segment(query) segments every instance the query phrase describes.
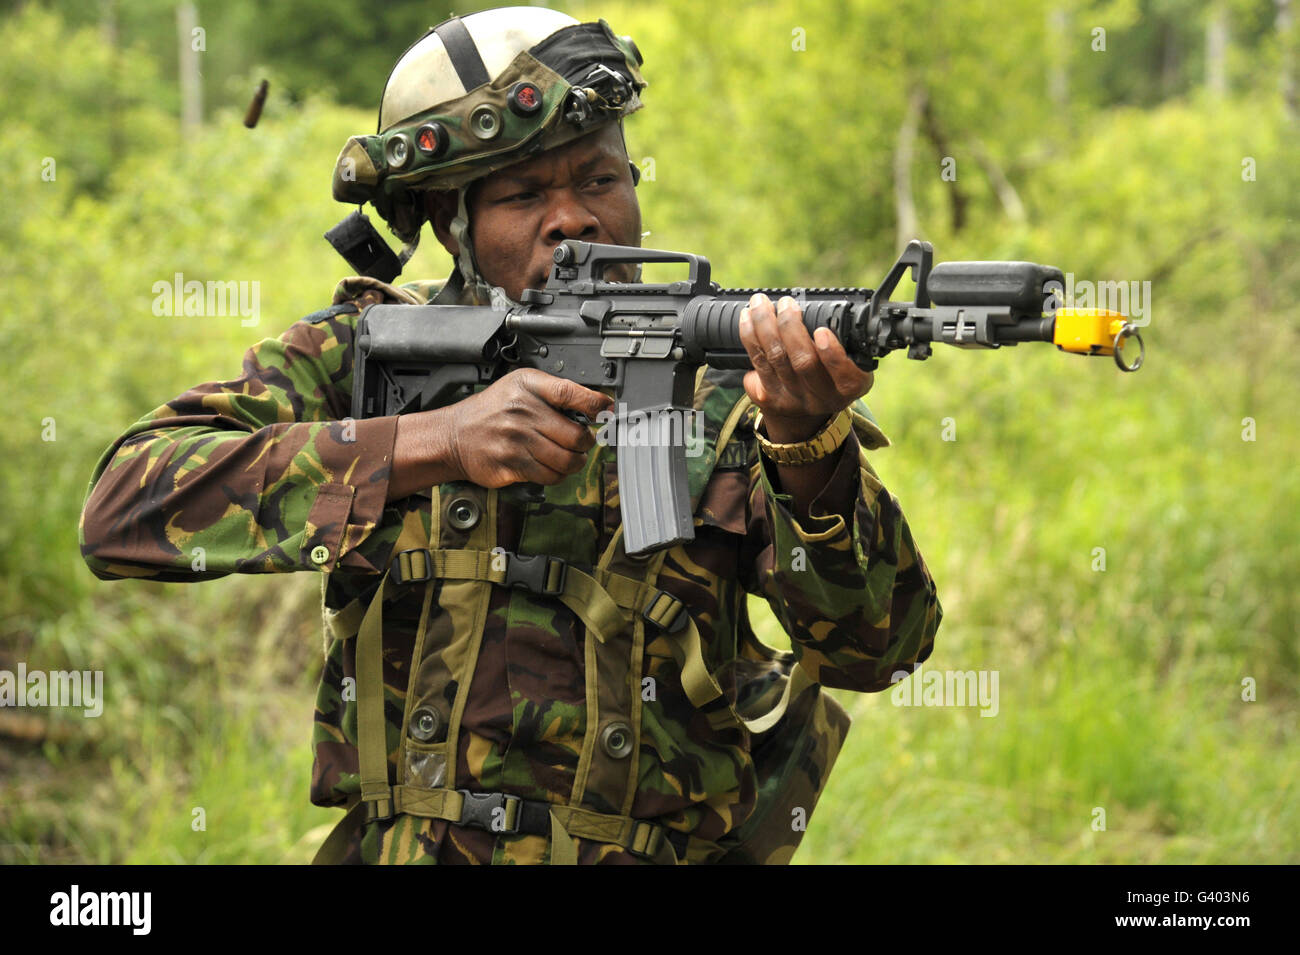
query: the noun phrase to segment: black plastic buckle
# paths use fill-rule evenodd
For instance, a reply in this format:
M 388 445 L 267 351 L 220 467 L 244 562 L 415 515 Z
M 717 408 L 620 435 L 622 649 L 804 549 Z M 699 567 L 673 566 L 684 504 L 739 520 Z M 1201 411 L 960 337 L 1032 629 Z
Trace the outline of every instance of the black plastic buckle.
M 427 549 L 417 548 L 401 552 L 394 557 L 391 563 L 391 574 L 395 582 L 400 585 L 428 581 L 433 577 L 433 557 Z M 402 557 L 417 553 L 423 553 L 425 557 L 425 572 L 423 576 L 415 577 L 406 577 L 406 569 L 410 564 L 410 558 L 403 564 Z
M 489 832 L 506 833 L 514 833 L 518 831 L 523 806 L 516 806 L 513 825 L 507 826 L 506 821 L 509 816 L 507 808 L 511 802 L 518 804 L 523 802 L 521 797 L 500 793 L 474 793 L 467 790 L 456 790 L 464 797 L 459 825 L 479 828 Z M 495 817 L 494 813 L 501 809 L 501 817 Z
M 520 586 L 536 594 L 551 596 L 557 596 L 563 593 L 567 571 L 567 563 L 563 559 L 542 555 L 525 555 L 509 554 L 504 584 L 511 587 Z M 557 585 L 553 588 L 546 588 L 553 563 L 559 566 Z
M 672 595 L 662 590 L 657 590 L 643 610 L 642 615 L 647 621 L 668 633 L 676 633 L 684 629 L 687 623 L 687 612 L 685 603 Z M 651 617 L 651 610 L 659 603 L 661 598 L 666 598 L 677 605 L 676 612 L 670 622 L 662 623 Z

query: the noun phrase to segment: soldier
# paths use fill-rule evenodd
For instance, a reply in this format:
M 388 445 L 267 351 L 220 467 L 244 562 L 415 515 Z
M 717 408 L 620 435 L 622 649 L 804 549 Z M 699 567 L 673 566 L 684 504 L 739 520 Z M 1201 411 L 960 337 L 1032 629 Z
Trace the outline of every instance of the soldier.
M 350 420 L 354 323 L 369 303 L 501 303 L 545 282 L 553 248 L 566 238 L 639 245 L 640 215 L 621 120 L 641 105 L 641 56 L 629 39 L 543 8 L 514 8 L 449 19 L 414 44 L 395 65 L 382 97 L 378 135 L 350 139 L 335 168 L 335 198 L 372 205 L 412 252 L 425 220 L 457 263 L 448 281 L 390 284 L 401 264 L 373 262 L 375 245 L 354 232 L 339 243 L 349 256 L 367 248 L 371 273 L 342 281 L 329 306 L 249 350 L 239 379 L 194 388 L 138 421 L 104 453 L 94 473 L 81 521 L 83 556 L 101 579 L 203 580 L 233 572 L 311 571 L 322 574 L 327 653 L 316 705 L 312 802 L 349 809 L 318 855 L 319 861 L 476 863 L 788 862 L 848 729 L 848 717 L 820 686 L 876 692 L 929 656 L 942 611 L 900 508 L 867 462 L 866 451 L 888 444 L 860 399 L 872 385 L 832 336 L 809 338 L 794 300 L 754 298 L 741 325 L 753 371 L 702 370 L 694 399 L 708 444 L 689 470 L 696 539 L 634 560 L 623 549 L 614 454 L 565 411 L 597 416 L 611 396 L 531 369 L 515 371 L 444 409 L 356 421 Z M 792 639 L 793 653 L 776 652 L 755 639 L 746 612 L 746 592 L 763 595 Z M 188 555 L 203 546 L 207 569 L 194 572 Z M 545 487 L 544 497 L 518 493 L 527 481 Z

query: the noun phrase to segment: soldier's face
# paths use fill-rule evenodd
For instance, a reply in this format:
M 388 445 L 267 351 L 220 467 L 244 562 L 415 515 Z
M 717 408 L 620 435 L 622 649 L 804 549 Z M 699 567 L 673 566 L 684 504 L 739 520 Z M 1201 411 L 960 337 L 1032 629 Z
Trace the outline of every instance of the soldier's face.
M 564 239 L 639 246 L 641 227 L 640 213 L 627 157 L 617 125 L 609 125 L 571 143 L 485 177 L 471 189 L 467 201 L 473 247 L 482 276 L 491 284 L 500 286 L 516 301 L 524 288 L 542 288 L 551 269 L 553 249 Z M 631 279 L 630 269 L 618 274 L 612 268 L 607 278 L 625 281 Z

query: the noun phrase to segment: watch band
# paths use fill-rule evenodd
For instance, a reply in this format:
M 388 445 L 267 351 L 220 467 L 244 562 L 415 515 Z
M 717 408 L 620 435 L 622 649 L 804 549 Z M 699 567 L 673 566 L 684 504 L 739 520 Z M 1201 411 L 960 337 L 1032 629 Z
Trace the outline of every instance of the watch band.
M 797 466 L 810 464 L 834 453 L 845 441 L 852 429 L 852 420 L 849 411 L 847 407 L 831 419 L 817 434 L 803 442 L 783 444 L 771 442 L 759 432 L 762 421 L 761 412 L 757 417 L 754 428 L 761 450 L 771 460 L 778 465 Z

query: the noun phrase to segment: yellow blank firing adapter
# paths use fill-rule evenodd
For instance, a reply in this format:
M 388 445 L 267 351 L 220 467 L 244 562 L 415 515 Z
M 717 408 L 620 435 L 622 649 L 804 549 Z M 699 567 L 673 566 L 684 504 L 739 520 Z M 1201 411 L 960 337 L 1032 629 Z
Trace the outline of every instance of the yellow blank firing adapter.
M 1122 372 L 1133 372 L 1142 366 L 1145 354 L 1145 346 L 1137 326 L 1128 321 L 1126 316 L 1119 312 L 1104 309 L 1063 307 L 1056 310 L 1053 342 L 1060 350 L 1085 355 L 1111 355 Z M 1124 341 L 1131 337 L 1137 340 L 1140 351 L 1133 363 L 1126 363 L 1123 354 Z

